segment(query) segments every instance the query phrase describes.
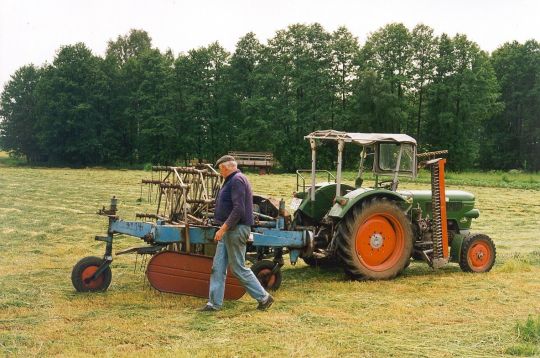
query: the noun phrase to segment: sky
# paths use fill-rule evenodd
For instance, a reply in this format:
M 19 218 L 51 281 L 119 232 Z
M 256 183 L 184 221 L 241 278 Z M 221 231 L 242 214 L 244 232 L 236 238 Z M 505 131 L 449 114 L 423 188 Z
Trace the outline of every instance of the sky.
M 264 1 L 244 0 L 64 0 L 0 0 L 0 89 L 6 84 L 12 74 L 21 66 L 32 63 L 38 66 L 52 62 L 60 46 L 83 42 L 97 55 L 104 55 L 108 41 L 129 32 L 133 28 L 146 30 L 152 39 L 154 45 L 162 50 L 171 49 L 175 55 L 217 41 L 229 51 L 233 51 L 238 40 L 248 32 L 254 32 L 264 44 L 277 31 L 295 23 L 319 23 L 328 31 L 334 31 L 340 26 L 345 26 L 357 37 L 362 45 L 370 34 L 388 23 L 401 22 L 411 29 L 420 22 L 432 27 L 437 35 L 463 33 L 485 50 L 491 52 L 504 43 L 515 40 L 523 42 L 529 39 L 540 41 L 540 0 L 373 0 L 268 0 Z

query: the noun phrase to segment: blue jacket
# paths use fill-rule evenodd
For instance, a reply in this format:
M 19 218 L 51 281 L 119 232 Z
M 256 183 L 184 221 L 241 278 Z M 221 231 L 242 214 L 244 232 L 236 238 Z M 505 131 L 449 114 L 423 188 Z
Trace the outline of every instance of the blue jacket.
M 230 229 L 234 229 L 237 224 L 246 225 L 250 226 L 254 224 L 253 215 L 253 199 L 251 186 L 246 176 L 238 170 L 229 175 L 225 180 L 219 193 L 216 202 L 215 214 L 214 219 L 216 223 L 220 225 L 226 223 Z

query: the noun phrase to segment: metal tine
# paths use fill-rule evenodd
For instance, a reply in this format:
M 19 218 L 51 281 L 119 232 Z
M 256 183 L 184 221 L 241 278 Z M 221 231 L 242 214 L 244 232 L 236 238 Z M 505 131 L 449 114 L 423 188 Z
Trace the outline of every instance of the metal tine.
M 146 287 L 147 289 L 148 287 L 149 291 L 154 291 L 156 290 L 152 290 L 152 288 L 148 280 L 147 281 L 147 276 L 145 275 L 143 275 L 143 291 Z
M 141 261 L 139 267 L 139 272 L 142 271 L 142 267 L 144 267 L 144 261 L 145 259 L 143 254 L 141 254 Z
M 162 217 L 166 217 L 175 222 L 192 221 L 189 217 L 190 215 L 198 219 L 207 219 L 207 213 L 214 205 L 207 202 L 210 198 L 214 198 L 221 186 L 222 180 L 213 168 L 207 167 L 200 169 L 196 167 L 164 167 L 156 166 L 153 171 L 158 171 L 157 175 L 160 181 L 153 179 L 154 175 L 152 172 L 152 183 L 158 186 L 155 195 L 151 186 L 148 194 L 150 203 L 154 198 L 157 203 L 157 207 L 156 214 Z M 166 187 L 157 183 L 167 183 Z

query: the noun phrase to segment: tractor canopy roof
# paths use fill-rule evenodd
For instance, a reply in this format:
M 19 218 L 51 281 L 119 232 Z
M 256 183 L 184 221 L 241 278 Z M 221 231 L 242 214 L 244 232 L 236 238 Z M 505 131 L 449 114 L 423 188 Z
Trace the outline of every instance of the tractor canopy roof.
M 394 134 L 372 133 L 352 133 L 333 130 L 320 130 L 311 133 L 304 137 L 306 139 L 332 140 L 336 141 L 341 140 L 345 142 L 350 142 L 365 146 L 366 145 L 371 145 L 378 142 L 387 142 L 410 143 L 416 146 L 416 140 L 413 138 L 405 134 Z

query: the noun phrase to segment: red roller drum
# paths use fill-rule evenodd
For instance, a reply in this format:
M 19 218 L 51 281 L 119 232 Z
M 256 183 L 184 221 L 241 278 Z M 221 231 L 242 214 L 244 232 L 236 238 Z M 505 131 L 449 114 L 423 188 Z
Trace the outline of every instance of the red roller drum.
M 171 251 L 166 251 L 154 255 L 148 264 L 146 272 L 147 277 L 152 287 L 161 292 L 180 294 L 206 298 L 209 292 L 209 285 L 213 258 L 208 256 L 199 255 L 175 252 Z M 244 296 L 245 290 L 237 278 L 232 275 L 228 269 L 226 280 L 225 299 L 232 300 L 236 300 Z

